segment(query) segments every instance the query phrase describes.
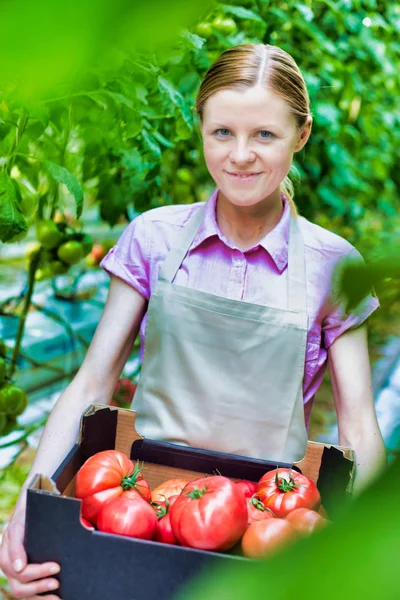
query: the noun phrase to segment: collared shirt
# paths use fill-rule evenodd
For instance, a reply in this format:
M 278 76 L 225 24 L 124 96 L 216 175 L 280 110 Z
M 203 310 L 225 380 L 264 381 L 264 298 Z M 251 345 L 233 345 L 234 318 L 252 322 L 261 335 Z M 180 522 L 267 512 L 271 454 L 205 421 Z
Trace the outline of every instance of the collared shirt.
M 183 262 L 174 280 L 176 284 L 232 299 L 279 308 L 287 308 L 287 273 L 290 207 L 288 201 L 283 197 L 283 212 L 279 223 L 254 246 L 244 251 L 239 248 L 221 232 L 216 219 L 216 206 L 218 189 L 206 204 L 203 221 Z M 323 379 L 327 364 L 327 349 L 345 331 L 358 327 L 380 305 L 374 296 L 367 297 L 353 314 L 345 314 L 342 307 L 329 301 L 331 296 L 333 272 L 336 264 L 343 258 L 361 259 L 357 250 L 343 238 L 299 216 L 299 222 L 304 241 L 306 270 L 308 329 L 303 389 L 305 420 L 307 427 L 315 394 Z M 133 287 L 148 301 L 157 282 L 160 268 L 168 252 L 195 211 L 200 210 L 201 202 L 189 205 L 172 205 L 149 210 L 136 218 L 129 224 L 117 243 L 102 261 L 101 265 L 107 272 L 120 278 Z M 141 346 L 141 358 L 143 354 L 146 320 L 146 314 L 140 326 Z

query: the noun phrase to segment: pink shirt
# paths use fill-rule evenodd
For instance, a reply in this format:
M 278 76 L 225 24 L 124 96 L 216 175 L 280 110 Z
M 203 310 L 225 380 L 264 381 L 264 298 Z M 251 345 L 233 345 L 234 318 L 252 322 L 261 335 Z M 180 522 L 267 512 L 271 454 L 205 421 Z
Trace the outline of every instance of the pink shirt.
M 204 219 L 188 253 L 175 278 L 174 283 L 228 298 L 279 308 L 287 308 L 287 276 L 288 242 L 290 210 L 289 203 L 284 199 L 284 209 L 281 219 L 274 229 L 257 244 L 244 252 L 226 238 L 220 230 L 216 221 L 215 211 L 218 189 L 206 204 Z M 360 254 L 351 244 L 337 235 L 300 217 L 299 221 L 305 245 L 307 288 L 307 309 L 309 320 L 303 390 L 306 423 L 307 427 L 315 394 L 322 381 L 327 365 L 327 349 L 346 330 L 359 326 L 379 305 L 378 301 L 373 295 L 365 299 L 355 314 L 344 314 L 342 309 L 327 302 L 332 287 L 332 275 L 335 264 L 342 258 L 349 257 L 359 258 Z M 150 210 L 135 218 L 127 227 L 115 246 L 102 261 L 101 265 L 107 272 L 120 278 L 133 287 L 148 300 L 158 280 L 158 273 L 166 255 L 190 217 L 202 204 L 166 206 Z M 141 357 L 143 353 L 146 320 L 146 314 L 140 326 L 141 346 Z

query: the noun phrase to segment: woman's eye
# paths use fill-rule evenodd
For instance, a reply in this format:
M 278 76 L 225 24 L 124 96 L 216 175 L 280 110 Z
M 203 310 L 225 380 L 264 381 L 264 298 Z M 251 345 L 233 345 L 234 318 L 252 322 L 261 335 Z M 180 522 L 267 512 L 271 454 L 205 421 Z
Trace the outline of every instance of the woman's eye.
M 260 137 L 263 139 L 269 139 L 273 137 L 275 135 L 269 131 L 263 130 L 261 131 L 260 132 Z
M 230 133 L 230 130 L 225 128 L 221 128 L 217 130 L 216 129 L 216 133 L 221 136 L 223 137 L 227 137 Z

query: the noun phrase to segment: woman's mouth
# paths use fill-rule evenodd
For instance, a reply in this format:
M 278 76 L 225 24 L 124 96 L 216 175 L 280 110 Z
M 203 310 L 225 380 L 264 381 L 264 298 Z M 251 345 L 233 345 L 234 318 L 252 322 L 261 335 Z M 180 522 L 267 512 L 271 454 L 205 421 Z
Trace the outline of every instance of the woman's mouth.
M 255 179 L 262 173 L 258 172 L 230 172 L 226 171 L 226 172 L 230 177 L 236 181 L 241 181 L 246 182 L 255 181 Z

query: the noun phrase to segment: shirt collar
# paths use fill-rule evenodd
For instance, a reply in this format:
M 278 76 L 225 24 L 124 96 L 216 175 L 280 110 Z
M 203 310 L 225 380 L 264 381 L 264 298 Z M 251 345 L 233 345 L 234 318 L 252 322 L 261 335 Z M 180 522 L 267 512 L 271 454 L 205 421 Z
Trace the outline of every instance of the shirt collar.
M 288 259 L 289 227 L 290 221 L 290 207 L 289 202 L 286 197 L 282 194 L 283 208 L 283 212 L 280 220 L 273 230 L 263 237 L 258 244 L 253 247 L 246 250 L 246 254 L 256 249 L 260 246 L 264 248 L 271 257 L 280 273 L 281 273 L 287 265 Z M 196 248 L 207 239 L 213 236 L 218 236 L 221 241 L 230 248 L 236 248 L 224 235 L 220 230 L 216 220 L 216 206 L 219 189 L 216 189 L 208 201 L 205 206 L 204 217 L 191 246 L 191 249 Z

